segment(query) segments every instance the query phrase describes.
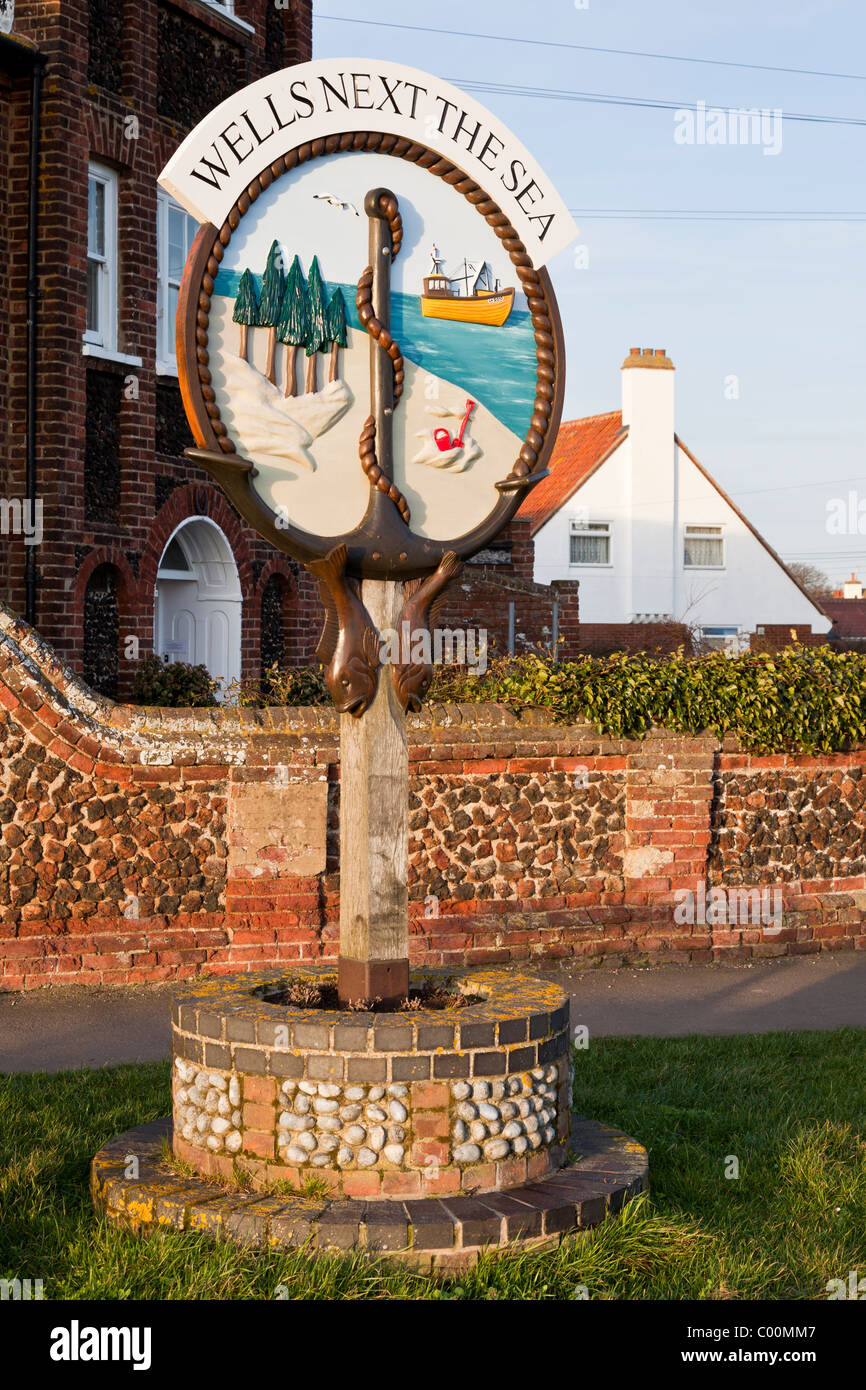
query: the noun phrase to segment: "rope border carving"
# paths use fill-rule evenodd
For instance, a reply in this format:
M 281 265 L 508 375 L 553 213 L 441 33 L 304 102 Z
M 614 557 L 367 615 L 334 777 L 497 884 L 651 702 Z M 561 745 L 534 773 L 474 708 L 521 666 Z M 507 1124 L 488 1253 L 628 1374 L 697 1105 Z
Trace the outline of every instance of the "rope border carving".
M 375 316 L 372 303 L 373 267 L 367 267 L 360 278 L 357 288 L 356 305 L 361 326 L 379 345 L 390 356 L 393 366 L 394 405 L 398 402 L 403 394 L 404 382 L 404 360 L 399 346 L 388 331 Z
M 357 288 L 356 306 L 361 326 L 391 359 L 393 371 L 393 405 L 397 404 L 403 394 L 404 382 L 404 360 L 399 347 L 390 333 L 376 316 L 373 307 L 374 269 L 369 265 L 361 275 Z M 408 501 L 393 481 L 384 474 L 378 464 L 375 447 L 376 423 L 372 415 L 366 419 L 360 438 L 359 453 L 363 469 L 370 482 L 389 497 L 397 507 L 406 525 L 410 525 L 411 513 Z M 379 208 L 389 220 L 391 243 L 391 264 L 398 257 L 403 237 L 403 224 L 396 200 L 383 194 L 378 201 Z
M 221 419 L 209 369 L 208 330 L 214 282 L 231 236 L 250 206 L 281 175 L 313 159 L 334 153 L 360 150 L 391 155 L 416 164 L 439 177 L 463 195 L 485 219 L 506 249 L 526 295 L 534 331 L 537 361 L 536 393 L 529 428 L 509 477 L 526 478 L 533 471 L 546 438 L 555 397 L 556 371 L 556 344 L 545 289 L 520 238 L 504 212 L 479 185 L 454 164 L 423 145 L 405 138 L 378 132 L 347 132 L 305 143 L 277 159 L 252 182 L 231 209 L 211 249 L 199 289 L 196 318 L 196 362 L 201 393 L 211 427 L 221 450 L 228 456 L 237 452 Z M 402 236 L 402 227 L 394 223 L 391 227 L 395 256 Z

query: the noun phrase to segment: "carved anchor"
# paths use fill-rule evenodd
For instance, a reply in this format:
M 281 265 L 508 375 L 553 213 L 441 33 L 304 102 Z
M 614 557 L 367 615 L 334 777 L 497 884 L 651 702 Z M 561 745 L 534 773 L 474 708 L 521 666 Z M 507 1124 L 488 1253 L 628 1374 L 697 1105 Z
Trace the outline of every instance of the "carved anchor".
M 360 322 L 371 338 L 371 414 L 364 424 L 359 443 L 359 459 L 372 488 L 367 517 L 378 523 L 383 554 L 394 541 L 391 508 L 396 508 L 404 532 L 411 518 L 408 503 L 393 481 L 392 432 L 394 407 L 402 395 L 404 374 L 403 357 L 390 332 L 390 266 L 402 243 L 402 221 L 396 196 L 388 190 L 379 188 L 369 191 L 364 202 L 370 222 L 370 264 L 358 283 L 357 306 Z M 361 600 L 359 586 L 345 575 L 349 552 L 344 543 L 332 550 L 324 560 L 306 564 L 319 581 L 319 592 L 326 609 L 326 621 L 316 653 L 325 666 L 325 681 L 337 710 L 360 717 L 374 700 L 378 681 L 379 635 Z M 420 677 L 412 676 L 412 689 Z

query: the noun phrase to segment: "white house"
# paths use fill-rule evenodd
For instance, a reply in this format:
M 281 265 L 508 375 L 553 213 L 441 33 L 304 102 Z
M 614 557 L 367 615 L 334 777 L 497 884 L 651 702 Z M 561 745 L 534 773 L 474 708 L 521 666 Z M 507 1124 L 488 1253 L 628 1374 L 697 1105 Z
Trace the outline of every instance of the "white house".
M 675 620 L 698 629 L 707 645 L 736 649 L 748 645 L 751 633 L 789 627 L 798 639 L 830 630 L 830 619 L 800 586 L 783 562 L 675 433 L 674 366 L 663 349 L 632 349 L 622 366 L 622 410 L 562 423 L 547 477 L 528 494 L 519 514 L 529 519 L 535 546 L 535 582 L 580 579 L 580 626 Z

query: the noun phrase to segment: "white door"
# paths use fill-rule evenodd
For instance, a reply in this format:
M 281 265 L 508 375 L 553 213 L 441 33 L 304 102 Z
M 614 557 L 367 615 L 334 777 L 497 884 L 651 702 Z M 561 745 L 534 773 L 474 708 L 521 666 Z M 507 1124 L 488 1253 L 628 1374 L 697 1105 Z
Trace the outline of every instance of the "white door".
M 182 525 L 168 543 L 160 563 L 155 596 L 155 640 L 157 653 L 173 661 L 204 665 L 212 677 L 219 680 L 223 688 L 240 678 L 241 597 L 237 568 L 227 540 L 219 528 L 207 519 L 194 519 Z
M 196 600 L 194 583 L 160 578 L 156 590 L 156 610 L 158 617 L 159 629 L 156 635 L 156 646 L 157 654 L 172 661 L 192 662 L 194 658 L 194 619 L 192 607 Z

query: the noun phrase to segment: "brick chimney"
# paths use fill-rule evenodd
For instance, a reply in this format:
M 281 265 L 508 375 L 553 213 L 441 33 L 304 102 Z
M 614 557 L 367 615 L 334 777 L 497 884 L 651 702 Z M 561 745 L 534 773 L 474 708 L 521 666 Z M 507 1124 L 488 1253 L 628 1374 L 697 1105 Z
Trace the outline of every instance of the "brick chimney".
M 632 348 L 622 365 L 622 420 L 628 426 L 631 485 L 631 605 L 633 614 L 668 614 L 677 619 L 678 530 L 674 401 L 674 368 L 664 349 Z

